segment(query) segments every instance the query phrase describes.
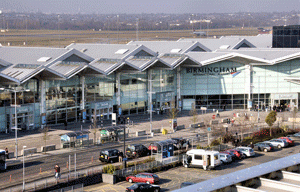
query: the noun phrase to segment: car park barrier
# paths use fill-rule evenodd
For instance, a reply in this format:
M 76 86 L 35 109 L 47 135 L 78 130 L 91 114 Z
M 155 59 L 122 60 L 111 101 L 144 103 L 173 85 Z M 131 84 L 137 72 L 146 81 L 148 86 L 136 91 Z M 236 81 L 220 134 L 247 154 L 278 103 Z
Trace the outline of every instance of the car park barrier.
M 185 129 L 185 125 L 179 125 L 181 126 L 177 126 L 177 130 L 180 130 Z
M 155 133 L 161 133 L 161 129 L 152 129 L 152 132 Z
M 215 124 L 219 124 L 219 121 L 217 120 L 211 120 L 210 124 L 212 125 Z
M 137 137 L 140 136 L 146 135 L 146 131 L 137 131 L 136 134 Z
M 190 123 L 190 128 L 200 128 L 205 126 L 204 122 L 199 122 L 201 123 L 191 124 Z
M 52 151 L 56 149 L 56 145 L 55 144 L 53 145 L 41 146 L 41 152 L 43 152 Z
M 37 153 L 37 148 L 31 148 L 27 149 L 23 149 L 22 148 L 21 155 L 28 156 L 26 155 L 31 155 L 35 153 Z

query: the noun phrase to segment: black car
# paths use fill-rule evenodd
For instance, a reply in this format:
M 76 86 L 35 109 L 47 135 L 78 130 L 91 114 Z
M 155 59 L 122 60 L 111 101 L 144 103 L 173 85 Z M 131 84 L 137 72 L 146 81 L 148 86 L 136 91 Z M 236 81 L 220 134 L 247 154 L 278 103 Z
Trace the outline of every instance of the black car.
M 182 184 L 181 182 L 180 188 L 181 188 L 195 184 L 196 183 L 190 182 L 183 182 Z
M 265 143 L 262 142 L 258 143 L 254 144 L 254 145 L 253 149 L 258 151 L 262 151 L 267 152 L 272 151 L 274 149 L 273 145 L 269 144 L 271 143 Z
M 134 183 L 136 184 L 131 185 L 133 186 L 127 187 L 125 192 L 160 192 L 160 186 L 156 185 L 149 184 L 145 183 Z
M 150 154 L 150 150 L 148 148 L 141 144 L 131 144 L 133 145 L 128 145 L 128 146 L 126 150 L 126 156 L 129 158 L 136 158 L 144 156 L 149 156 Z
M 189 146 L 189 141 L 185 139 L 181 138 L 171 138 L 174 142 L 174 149 L 176 150 L 181 149 L 185 149 L 188 144 Z
M 118 160 L 119 154 L 119 150 L 117 149 L 110 149 L 106 150 L 102 150 L 100 153 L 99 160 L 102 162 L 107 162 L 111 163 L 119 161 Z

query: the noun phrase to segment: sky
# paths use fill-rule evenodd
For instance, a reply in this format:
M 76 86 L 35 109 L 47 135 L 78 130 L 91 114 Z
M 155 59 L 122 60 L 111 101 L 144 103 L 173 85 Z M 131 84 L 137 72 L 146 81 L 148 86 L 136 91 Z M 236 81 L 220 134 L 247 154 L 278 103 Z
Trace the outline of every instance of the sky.
M 276 11 L 279 12 L 300 11 L 300 0 L 0 0 L 0 10 L 6 11 L 27 12 L 37 12 L 37 11 L 45 13 L 76 14 L 76 13 L 89 14 L 95 13 L 98 14 L 124 14 L 159 13 L 164 13 L 168 14 L 175 13 L 222 13 L 245 12 L 272 12 Z

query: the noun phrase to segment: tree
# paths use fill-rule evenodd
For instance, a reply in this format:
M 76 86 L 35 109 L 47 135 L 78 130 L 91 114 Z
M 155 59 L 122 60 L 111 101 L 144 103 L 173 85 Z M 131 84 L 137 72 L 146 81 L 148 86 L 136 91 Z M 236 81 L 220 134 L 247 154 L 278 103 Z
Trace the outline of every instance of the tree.
M 293 122 L 292 127 L 294 130 L 295 126 L 296 117 L 298 110 L 295 106 L 294 109 L 292 111 Z
M 177 107 L 175 107 L 175 100 L 173 99 L 170 104 L 169 116 L 171 120 L 171 125 L 174 132 L 174 118 L 175 120 L 177 116 L 179 111 Z
M 41 129 L 42 135 L 42 139 L 44 143 L 45 146 L 47 146 L 47 142 L 50 138 L 49 132 L 49 128 L 46 126 L 45 128 Z M 43 152 L 46 153 L 46 152 L 47 151 Z
M 96 135 L 98 130 L 97 127 L 97 120 L 96 109 L 94 109 L 93 120 L 92 124 L 93 130 L 92 132 L 94 136 L 94 143 L 96 143 Z
M 270 136 L 272 136 L 272 127 L 276 120 L 277 113 L 275 112 L 277 111 L 273 111 L 269 112 L 269 113 L 266 118 L 265 121 L 268 125 L 270 129 Z
M 198 114 L 195 106 L 195 102 L 194 104 L 193 102 L 192 107 L 189 113 L 190 113 L 191 117 L 192 115 L 191 119 L 194 125 L 195 123 L 196 125 L 198 118 Z

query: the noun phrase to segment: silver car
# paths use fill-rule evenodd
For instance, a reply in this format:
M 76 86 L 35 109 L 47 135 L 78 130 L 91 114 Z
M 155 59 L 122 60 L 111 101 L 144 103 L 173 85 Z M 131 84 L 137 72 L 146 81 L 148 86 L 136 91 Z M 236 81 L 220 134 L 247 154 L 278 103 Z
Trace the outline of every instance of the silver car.
M 220 153 L 220 159 L 223 164 L 227 164 L 232 162 L 232 159 L 230 155 L 225 153 Z
M 236 149 L 240 151 L 248 157 L 252 157 L 256 155 L 255 154 L 254 150 L 250 147 L 237 147 Z
M 285 140 L 281 139 L 273 139 L 267 142 L 271 143 L 274 147 L 277 147 L 279 149 L 285 147 L 289 146 L 288 145 L 288 144 Z

